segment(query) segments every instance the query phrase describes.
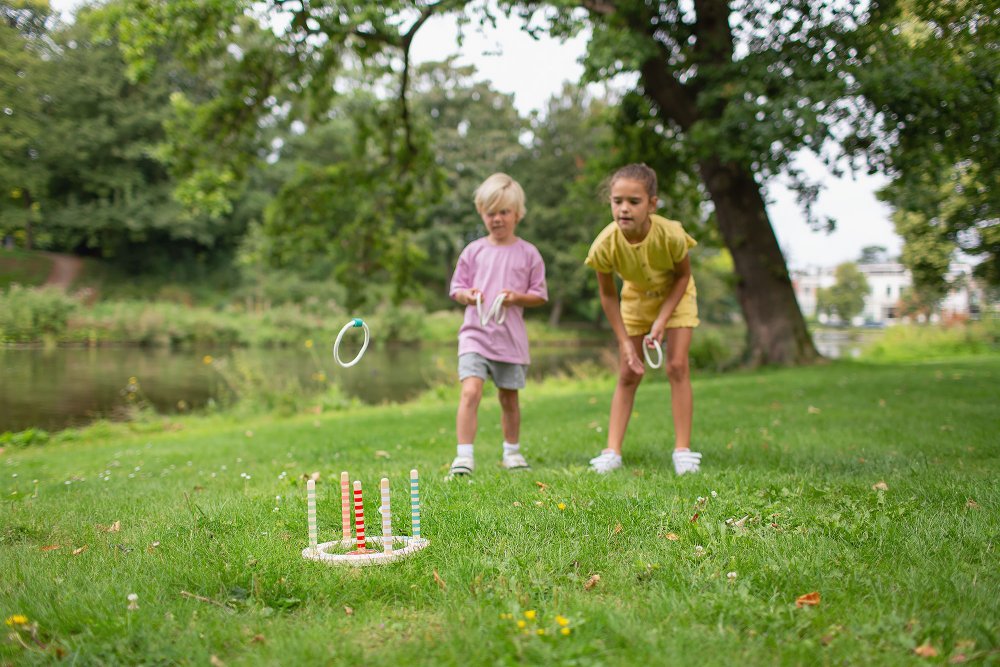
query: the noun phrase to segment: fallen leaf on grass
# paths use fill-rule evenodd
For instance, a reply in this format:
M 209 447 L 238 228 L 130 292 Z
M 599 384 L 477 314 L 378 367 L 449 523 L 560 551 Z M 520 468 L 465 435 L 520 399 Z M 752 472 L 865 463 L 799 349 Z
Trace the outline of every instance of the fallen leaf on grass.
M 601 578 L 599 574 L 594 574 L 585 582 L 584 587 L 587 591 L 591 590 L 597 585 Z
M 980 507 L 980 505 L 974 500 L 970 498 L 969 498 L 966 503 L 966 508 L 971 509 L 976 509 Z
M 676 534 L 671 532 L 664 535 L 665 538 L 671 541 L 677 541 L 681 538 Z
M 433 577 L 435 581 L 442 590 L 446 589 L 446 582 L 443 580 L 435 569 L 433 572 Z
M 384 450 L 376 450 L 374 454 L 376 459 L 383 458 L 387 459 L 391 457 L 390 453 Z
M 548 489 L 548 484 L 546 484 L 540 481 L 536 481 L 535 483 L 539 488 L 542 491 L 546 491 L 544 490 Z
M 266 639 L 264 635 L 260 634 L 255 634 L 251 640 L 251 643 L 262 643 L 260 644 L 266 643 Z
M 810 405 L 807 410 L 808 414 L 819 414 L 821 413 L 821 409 L 814 406 Z
M 72 551 L 72 555 L 75 556 L 80 554 L 84 552 L 88 547 L 87 545 L 84 545 Z
M 210 665 L 213 667 L 224 667 L 225 663 L 214 654 L 210 656 Z
M 689 521 L 693 523 L 696 522 L 699 517 L 699 513 L 697 511 L 690 519 Z
M 930 643 L 925 641 L 925 643 L 913 649 L 913 651 L 916 655 L 927 658 L 932 657 L 938 656 L 938 652 Z
M 106 532 L 120 532 L 121 528 L 121 524 L 120 521 L 116 521 L 109 526 L 105 526 L 101 524 L 96 524 L 99 531 Z
M 734 524 L 737 528 L 743 528 L 750 515 L 745 515 L 744 517 L 736 521 Z
M 611 534 L 614 535 L 618 534 L 618 533 L 622 532 L 623 528 L 621 523 L 616 523 L 616 524 L 613 529 Z
M 968 660 L 967 656 L 963 653 L 958 653 L 948 660 L 950 664 L 960 664 L 964 663 Z
M 820 593 L 815 591 L 798 597 L 796 600 L 796 607 L 800 608 L 806 606 L 816 606 L 820 604 Z
M 60 549 L 62 545 L 55 544 L 57 545 L 50 545 L 42 546 L 39 551 L 46 552 Z
M 300 478 L 305 481 L 311 480 L 315 482 L 315 481 L 319 481 L 321 476 L 320 472 L 317 471 L 312 473 L 303 473 Z
M 354 612 L 353 608 L 345 605 L 344 608 L 345 615 L 350 616 L 352 616 Z
M 873 490 L 882 491 L 887 491 L 889 487 L 884 481 L 880 481 L 875 484 L 872 487 Z

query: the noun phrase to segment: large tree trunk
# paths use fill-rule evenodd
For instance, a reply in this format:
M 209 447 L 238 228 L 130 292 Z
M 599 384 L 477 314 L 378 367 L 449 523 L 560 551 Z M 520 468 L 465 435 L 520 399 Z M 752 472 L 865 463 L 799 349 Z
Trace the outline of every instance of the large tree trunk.
M 564 299 L 561 297 L 557 297 L 552 302 L 548 323 L 550 327 L 557 328 L 561 320 L 561 317 L 564 310 Z
M 23 196 L 25 204 L 25 231 L 26 235 L 25 246 L 26 250 L 33 250 L 34 231 L 32 221 L 33 212 L 32 208 L 33 200 L 29 189 L 23 188 Z
M 759 186 L 748 168 L 710 158 L 698 163 L 701 175 L 715 205 L 719 228 L 734 261 L 738 295 L 748 330 L 748 347 L 751 364 L 799 364 L 812 362 L 819 357 L 797 303 L 785 261 L 769 220 Z

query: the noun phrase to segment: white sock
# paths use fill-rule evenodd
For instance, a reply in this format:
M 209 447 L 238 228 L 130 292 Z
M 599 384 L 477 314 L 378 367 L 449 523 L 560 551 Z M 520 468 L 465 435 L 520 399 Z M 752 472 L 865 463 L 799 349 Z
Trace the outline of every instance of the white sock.
M 473 453 L 474 448 L 473 444 L 458 444 L 457 447 L 457 455 L 464 457 L 473 458 L 474 454 Z
M 519 452 L 520 443 L 509 443 L 505 440 L 503 443 L 503 455 L 508 456 Z

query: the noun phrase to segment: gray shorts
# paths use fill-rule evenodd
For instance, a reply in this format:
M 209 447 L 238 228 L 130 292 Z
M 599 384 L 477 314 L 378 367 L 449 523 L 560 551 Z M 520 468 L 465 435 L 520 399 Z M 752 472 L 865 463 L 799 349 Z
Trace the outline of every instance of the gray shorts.
M 458 361 L 458 372 L 460 381 L 470 377 L 477 377 L 486 380 L 488 376 L 492 378 L 497 387 L 510 390 L 517 390 L 525 388 L 525 365 L 490 360 L 475 352 L 460 354 Z

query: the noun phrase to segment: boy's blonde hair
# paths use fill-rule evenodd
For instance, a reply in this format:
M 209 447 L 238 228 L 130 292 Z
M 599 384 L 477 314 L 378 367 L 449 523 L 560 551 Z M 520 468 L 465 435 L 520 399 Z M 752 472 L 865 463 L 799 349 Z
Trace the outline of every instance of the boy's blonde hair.
M 526 213 L 524 191 L 518 182 L 506 174 L 497 172 L 491 175 L 475 190 L 475 203 L 477 211 L 481 214 L 496 211 L 504 208 L 508 208 L 514 211 L 519 222 Z

